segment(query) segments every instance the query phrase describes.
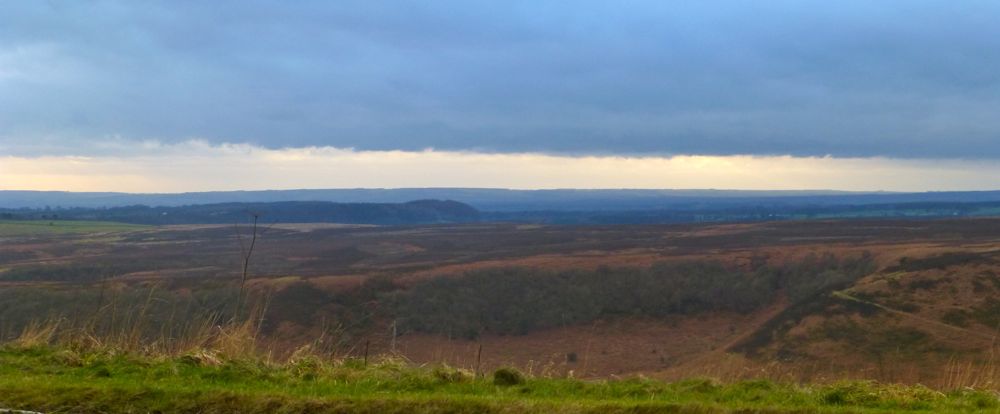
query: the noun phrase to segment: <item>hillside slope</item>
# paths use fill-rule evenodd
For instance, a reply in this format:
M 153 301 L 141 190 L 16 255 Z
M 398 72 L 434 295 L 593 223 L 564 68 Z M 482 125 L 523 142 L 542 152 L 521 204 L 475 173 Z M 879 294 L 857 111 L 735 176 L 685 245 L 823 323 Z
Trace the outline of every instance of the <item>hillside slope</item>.
M 321 225 L 276 225 L 260 238 L 246 289 L 268 306 L 261 333 L 278 355 L 287 355 L 303 343 L 322 338 L 324 347 L 356 355 L 369 346 L 373 352 L 396 352 L 414 361 L 472 367 L 482 346 L 481 363 L 486 370 L 510 364 L 531 372 L 545 371 L 590 378 L 644 374 L 673 379 L 702 375 L 724 378 L 768 377 L 789 379 L 870 378 L 941 386 L 1000 384 L 1000 374 L 992 360 L 998 315 L 1000 227 L 999 219 L 865 220 L 657 226 L 552 226 L 501 224 L 475 224 L 416 227 L 361 227 Z M 225 317 L 231 309 L 239 273 L 239 247 L 232 225 L 118 229 L 95 227 L 89 235 L 74 232 L 0 236 L 0 338 L 12 338 L 37 315 L 63 315 L 65 326 L 92 325 L 95 318 L 110 321 L 95 326 L 110 331 L 141 309 L 153 337 L 206 313 Z

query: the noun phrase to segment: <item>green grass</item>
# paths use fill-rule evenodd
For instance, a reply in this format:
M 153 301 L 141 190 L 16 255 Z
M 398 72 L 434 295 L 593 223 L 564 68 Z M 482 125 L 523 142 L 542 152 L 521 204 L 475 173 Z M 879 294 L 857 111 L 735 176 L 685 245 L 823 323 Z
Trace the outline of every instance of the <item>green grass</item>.
M 0 348 L 0 407 L 49 412 L 97 413 L 106 412 L 301 413 L 628 413 L 781 413 L 1000 412 L 998 400 L 994 394 L 969 390 L 945 394 L 918 386 L 885 385 L 868 382 L 843 382 L 826 385 L 802 386 L 756 381 L 723 384 L 701 379 L 670 383 L 641 379 L 614 381 L 583 381 L 571 379 L 528 378 L 523 381 L 495 381 L 490 377 L 475 379 L 467 372 L 446 367 L 416 367 L 391 359 L 365 366 L 358 360 L 327 362 L 311 355 L 283 364 L 272 364 L 253 359 L 226 360 L 204 352 L 180 357 L 145 357 L 105 351 L 77 351 L 47 347 L 25 348 Z
M 0 237 L 64 234 L 77 234 L 100 233 L 132 231 L 150 228 L 147 226 L 112 222 L 90 221 L 67 221 L 57 220 L 49 221 L 45 220 L 27 221 L 0 220 Z

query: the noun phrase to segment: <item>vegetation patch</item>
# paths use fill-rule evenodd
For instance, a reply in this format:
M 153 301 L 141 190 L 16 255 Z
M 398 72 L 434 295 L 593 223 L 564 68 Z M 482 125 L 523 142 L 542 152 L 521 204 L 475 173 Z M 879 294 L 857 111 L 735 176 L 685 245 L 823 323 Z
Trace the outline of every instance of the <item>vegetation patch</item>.
M 525 379 L 523 374 L 514 368 L 505 367 L 496 370 L 493 375 L 493 383 L 498 386 L 510 386 L 525 384 Z
M 925 410 L 933 408 L 935 403 L 946 398 L 945 394 L 919 385 L 915 386 L 905 386 L 880 384 L 870 381 L 847 381 L 836 383 L 820 388 L 821 399 L 826 405 L 871 407 L 898 410 Z
M 954 266 L 974 264 L 990 264 L 995 263 L 995 260 L 987 254 L 975 252 L 949 252 L 938 255 L 922 258 L 912 258 L 904 257 L 900 259 L 897 265 L 887 268 L 885 272 L 912 272 L 937 269 L 944 269 L 948 267 Z
M 135 271 L 142 270 L 144 266 L 140 264 L 124 262 L 110 262 L 81 265 L 77 264 L 55 265 L 26 265 L 13 267 L 0 274 L 0 281 L 40 281 L 79 282 L 93 282 L 111 278 Z
M 0 237 L 23 236 L 33 236 L 67 234 L 105 233 L 114 232 L 121 232 L 148 229 L 148 226 L 120 223 L 116 222 L 92 221 L 48 220 L 6 220 L 0 219 Z
M 600 268 L 594 271 L 576 270 L 558 272 L 527 268 L 503 268 L 470 272 L 461 277 L 436 277 L 404 291 L 397 291 L 387 298 L 402 327 L 414 331 L 444 334 L 453 337 L 476 338 L 480 333 L 523 334 L 539 329 L 585 323 L 601 318 L 617 316 L 643 316 L 658 317 L 696 314 L 711 311 L 750 312 L 774 301 L 779 293 L 784 292 L 795 302 L 807 300 L 822 292 L 849 284 L 875 269 L 868 255 L 841 260 L 831 255 L 809 257 L 801 262 L 783 267 L 762 266 L 749 271 L 730 268 L 716 261 L 695 261 L 657 264 L 647 268 Z
M 950 309 L 941 316 L 941 321 L 950 325 L 961 327 L 969 327 L 969 322 L 972 316 L 969 312 L 963 309 Z
M 994 298 L 990 298 L 974 308 L 972 312 L 972 318 L 979 323 L 985 326 L 996 329 L 1000 328 L 1000 300 Z
M 625 413 L 877 413 L 906 412 L 971 413 L 998 406 L 997 398 L 988 392 L 967 389 L 945 393 L 923 387 L 863 382 L 842 382 L 826 385 L 795 385 L 756 380 L 725 384 L 701 378 L 669 383 L 640 378 L 611 381 L 582 381 L 573 379 L 531 377 L 510 369 L 497 370 L 491 379 L 478 379 L 455 368 L 415 366 L 383 356 L 365 365 L 356 360 L 331 359 L 303 354 L 283 364 L 254 356 L 231 359 L 209 349 L 203 352 L 221 358 L 205 364 L 203 359 L 162 355 L 141 355 L 107 349 L 87 349 L 8 346 L 0 349 L 0 407 L 46 412 L 271 413 Z

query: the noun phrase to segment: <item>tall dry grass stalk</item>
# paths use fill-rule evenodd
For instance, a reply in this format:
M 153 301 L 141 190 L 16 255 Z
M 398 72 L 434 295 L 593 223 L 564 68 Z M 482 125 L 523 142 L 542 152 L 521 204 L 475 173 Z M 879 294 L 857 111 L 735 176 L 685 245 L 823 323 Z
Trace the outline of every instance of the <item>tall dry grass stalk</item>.
M 180 320 L 172 316 L 165 321 L 155 322 L 149 318 L 149 310 L 153 302 L 152 290 L 145 302 L 132 309 L 123 309 L 113 300 L 87 317 L 73 321 L 68 318 L 52 318 L 29 322 L 16 338 L 9 342 L 10 346 L 25 348 L 48 346 L 59 346 L 84 350 L 100 350 L 156 356 L 178 356 L 188 354 L 209 354 L 228 359 L 252 358 L 267 359 L 273 352 L 262 345 L 261 332 L 266 306 L 254 306 L 250 308 L 248 317 L 239 321 L 214 313 L 205 313 Z
M 324 322 L 322 332 L 314 341 L 301 344 L 283 344 L 284 352 L 276 353 L 274 345 L 262 337 L 262 328 L 269 301 L 264 298 L 249 308 L 247 316 L 237 321 L 229 315 L 208 312 L 192 317 L 178 317 L 175 309 L 165 320 L 154 321 L 150 316 L 155 300 L 152 288 L 144 301 L 131 307 L 122 306 L 114 296 L 84 319 L 50 318 L 29 322 L 9 345 L 24 348 L 56 346 L 82 350 L 94 350 L 168 357 L 188 356 L 210 364 L 225 360 L 253 359 L 267 363 L 312 357 L 330 360 L 337 358 L 342 344 L 335 338 L 342 327 Z M 785 363 L 752 359 L 737 354 L 717 353 L 662 372 L 654 376 L 667 381 L 694 378 L 711 378 L 724 383 L 763 379 L 783 383 L 825 383 L 843 380 L 876 380 L 881 382 L 918 383 L 942 390 L 977 389 L 1000 390 L 1000 366 L 997 362 L 998 345 L 994 343 L 983 358 L 977 360 L 954 358 L 944 361 L 929 375 L 917 371 L 920 363 L 900 356 L 880 358 L 877 365 L 850 367 L 833 365 L 830 361 Z M 552 363 L 547 366 L 530 364 L 524 367 L 530 374 L 544 377 L 568 375 Z M 344 355 L 361 355 L 349 350 Z
M 983 389 L 1000 390 L 1000 366 L 998 366 L 996 358 L 997 347 L 995 343 L 991 348 L 985 361 L 964 361 L 953 357 L 949 360 L 944 369 L 944 377 L 940 385 L 944 389 Z
M 941 386 L 947 389 L 983 389 L 1000 390 L 1000 369 L 997 362 L 1000 330 L 1000 324 L 995 329 L 987 355 L 986 360 L 981 362 L 963 361 L 953 358 L 949 360 L 944 370 L 944 376 Z
M 19 336 L 12 341 L 13 346 L 28 348 L 48 345 L 52 343 L 60 328 L 64 323 L 64 319 L 51 319 L 44 321 L 32 321 L 23 329 Z

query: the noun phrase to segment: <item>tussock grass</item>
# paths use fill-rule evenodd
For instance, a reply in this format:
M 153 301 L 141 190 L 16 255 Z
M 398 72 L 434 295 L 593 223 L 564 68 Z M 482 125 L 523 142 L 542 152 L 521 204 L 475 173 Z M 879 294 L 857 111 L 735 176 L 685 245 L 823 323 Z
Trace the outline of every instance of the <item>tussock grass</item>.
M 1000 412 L 998 395 L 984 387 L 994 383 L 980 379 L 969 368 L 956 364 L 950 373 L 953 387 L 943 391 L 920 386 L 861 381 L 803 384 L 764 369 L 762 376 L 772 379 L 748 379 L 719 371 L 718 379 L 697 378 L 668 382 L 642 378 L 590 381 L 554 376 L 535 376 L 505 367 L 478 377 L 468 370 L 439 364 L 417 365 L 395 355 L 375 355 L 368 359 L 341 357 L 316 344 L 307 344 L 278 359 L 259 337 L 263 307 L 254 308 L 241 318 L 224 318 L 212 313 L 184 322 L 184 328 L 151 336 L 145 309 L 149 303 L 122 313 L 94 314 L 94 318 L 74 325 L 61 318 L 29 324 L 16 339 L 0 346 L 0 406 L 41 412 L 280 413 L 654 413 L 792 413 Z
M 232 359 L 266 359 L 272 353 L 261 340 L 261 324 L 266 307 L 262 305 L 252 305 L 238 317 L 227 316 L 221 313 L 212 311 L 184 313 L 154 320 L 151 314 L 157 300 L 155 287 L 149 290 L 144 300 L 137 303 L 121 303 L 117 294 L 110 295 L 92 314 L 77 318 L 57 317 L 31 321 L 25 325 L 17 337 L 7 341 L 7 345 L 19 348 L 30 348 L 50 346 L 85 351 L 111 351 L 153 357 L 174 357 L 190 354 L 218 355 Z

